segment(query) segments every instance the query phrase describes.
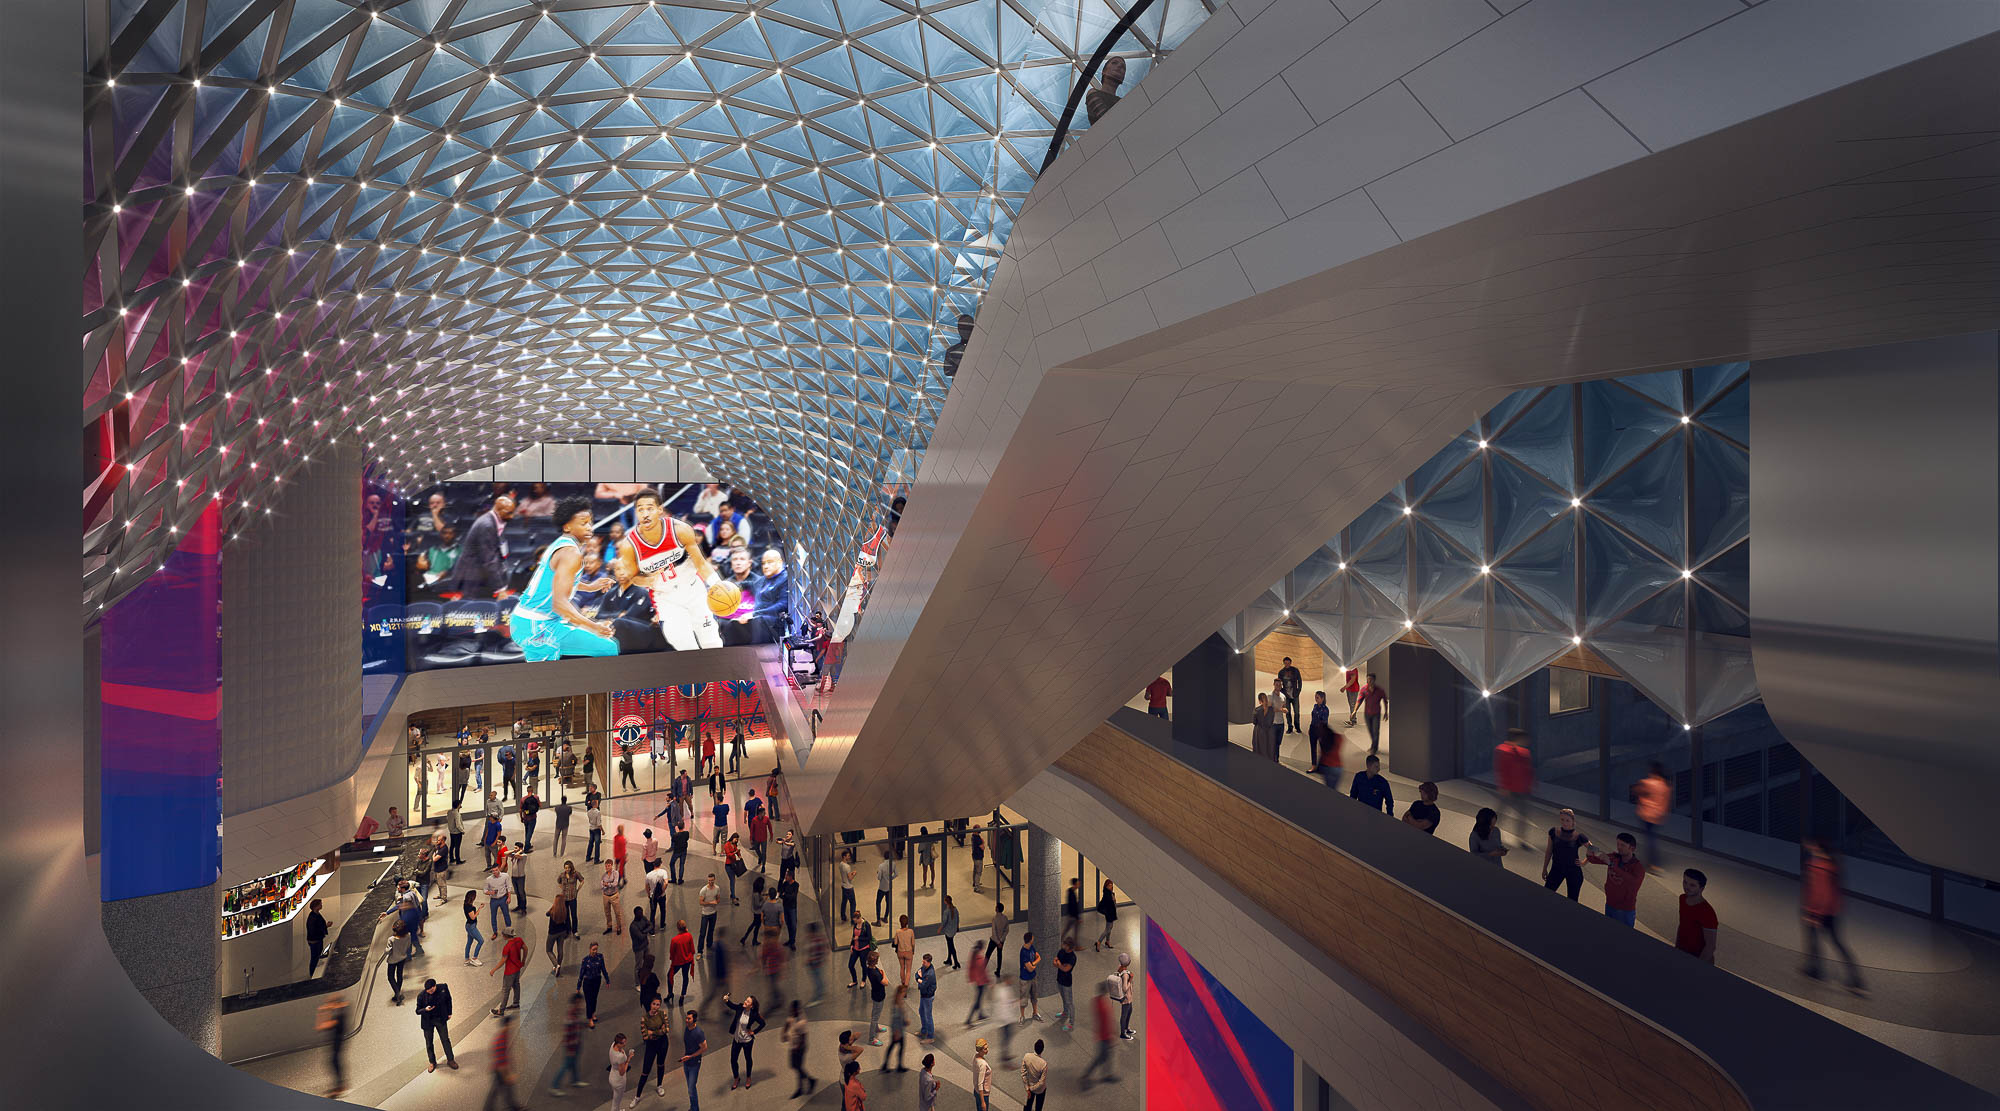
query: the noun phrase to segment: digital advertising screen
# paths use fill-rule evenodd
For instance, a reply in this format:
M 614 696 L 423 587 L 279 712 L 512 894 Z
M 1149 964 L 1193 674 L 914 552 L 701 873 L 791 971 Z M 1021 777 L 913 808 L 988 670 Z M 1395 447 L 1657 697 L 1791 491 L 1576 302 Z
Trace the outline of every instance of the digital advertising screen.
M 365 660 L 370 671 L 418 670 L 776 643 L 791 631 L 789 575 L 781 535 L 754 501 L 719 484 L 479 482 L 438 484 L 403 502 L 372 485 L 364 487 Z

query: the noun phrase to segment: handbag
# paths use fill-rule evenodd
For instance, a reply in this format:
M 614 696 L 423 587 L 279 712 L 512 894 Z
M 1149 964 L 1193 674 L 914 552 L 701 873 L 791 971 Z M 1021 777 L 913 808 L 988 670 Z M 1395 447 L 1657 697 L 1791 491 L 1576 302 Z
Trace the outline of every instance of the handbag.
M 747 871 L 747 866 L 740 858 L 732 858 L 727 864 L 726 869 L 730 875 L 739 877 Z

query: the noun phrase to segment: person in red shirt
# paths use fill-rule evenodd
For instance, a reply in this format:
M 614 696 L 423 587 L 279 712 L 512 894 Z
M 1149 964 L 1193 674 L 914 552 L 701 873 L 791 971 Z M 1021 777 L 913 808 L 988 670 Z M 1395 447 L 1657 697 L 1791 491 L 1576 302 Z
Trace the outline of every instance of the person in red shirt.
M 1321 747 L 1317 764 L 1317 771 L 1330 789 L 1337 790 L 1343 771 L 1343 766 L 1341 750 L 1344 745 L 1344 736 L 1338 732 L 1329 732 Z
M 1715 963 L 1719 920 L 1714 908 L 1705 898 L 1706 875 L 1698 869 L 1690 868 L 1684 871 L 1683 893 L 1679 898 L 1679 919 L 1676 937 L 1676 947 L 1711 964 Z
M 716 757 L 716 734 L 703 729 L 701 739 L 701 746 L 702 750 L 701 767 L 707 767 L 713 769 Z M 698 766 L 697 771 L 701 771 Z
M 1345 694 L 1350 714 L 1345 727 L 1354 727 L 1357 723 L 1356 713 L 1358 696 L 1360 689 L 1359 672 L 1357 668 L 1349 668 L 1344 670 L 1344 684 L 1342 689 Z
M 1605 884 L 1605 915 L 1629 927 L 1634 927 L 1636 922 L 1636 899 L 1647 872 L 1646 866 L 1636 855 L 1637 843 L 1631 834 L 1622 832 L 1617 835 L 1615 853 L 1609 857 L 1592 850 L 1587 852 L 1586 858 L 1589 863 L 1606 865 L 1607 869 Z
M 689 931 L 685 919 L 677 920 L 677 933 L 671 938 L 669 946 L 670 968 L 666 983 L 668 998 L 673 995 L 672 986 L 674 976 L 677 972 L 681 977 L 680 999 L 684 1002 L 687 996 L 692 967 L 695 960 L 695 946 L 693 936 Z
M 1801 910 L 1806 942 L 1806 960 L 1800 972 L 1815 980 L 1822 978 L 1819 956 L 1819 937 L 1822 932 L 1849 968 L 1849 989 L 1858 996 L 1866 995 L 1858 964 L 1837 932 L 1842 897 L 1839 862 L 1828 845 L 1817 836 L 1805 840 L 1806 857 L 1801 876 Z
M 758 871 L 763 874 L 766 870 L 767 845 L 770 833 L 770 820 L 761 808 L 749 818 L 748 823 L 751 845 L 758 861 Z
M 1493 762 L 1495 780 L 1501 792 L 1498 810 L 1503 821 L 1501 841 L 1504 846 L 1504 821 L 1510 817 L 1519 820 L 1525 816 L 1525 801 L 1533 787 L 1533 763 L 1527 744 L 1528 738 L 1524 730 L 1513 728 L 1508 730 L 1504 740 L 1494 750 Z M 1523 840 L 1523 847 L 1532 847 L 1529 842 Z
M 1367 682 L 1356 694 L 1366 726 L 1371 738 L 1371 754 L 1379 752 L 1380 723 L 1386 715 L 1384 705 L 1389 699 L 1386 689 L 1377 683 L 1375 673 L 1368 673 Z
M 619 878 L 619 885 L 621 889 L 625 884 L 626 874 L 628 841 L 622 824 L 616 827 L 613 843 L 613 858 L 615 862 Z
M 518 1009 L 520 1005 L 520 976 L 527 960 L 527 945 L 509 926 L 502 931 L 507 939 L 502 949 L 502 963 L 489 971 L 489 975 L 504 972 L 500 1004 L 491 1011 L 496 1016 L 502 1016 L 510 1005 L 508 1001 L 511 993 L 513 1009 Z
M 1150 683 L 1145 689 L 1149 715 L 1170 720 L 1166 704 L 1172 693 L 1172 685 L 1166 676 L 1161 676 Z
M 1100 1067 L 1104 1069 L 1106 1082 L 1118 1082 L 1118 1077 L 1111 1074 L 1111 1052 L 1114 1037 L 1117 1033 L 1112 1014 L 1108 982 L 1099 982 L 1093 1005 L 1097 1046 L 1097 1053 L 1080 1078 L 1081 1085 L 1087 1091 L 1091 1085 L 1093 1076 Z

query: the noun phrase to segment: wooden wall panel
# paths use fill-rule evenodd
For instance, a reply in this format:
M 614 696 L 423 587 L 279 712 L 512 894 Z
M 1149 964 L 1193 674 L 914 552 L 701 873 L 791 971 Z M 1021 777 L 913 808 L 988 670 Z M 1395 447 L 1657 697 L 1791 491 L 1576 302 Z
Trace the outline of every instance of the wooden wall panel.
M 1324 681 L 1323 656 L 1317 644 L 1304 635 L 1275 630 L 1256 643 L 1254 650 L 1256 666 L 1259 671 L 1274 673 L 1281 667 L 1283 658 L 1289 655 L 1301 673 L 1302 681 L 1310 691 L 1312 685 Z M 1329 691 L 1329 700 L 1334 697 Z
M 1675 1037 L 1294 826 L 1272 819 L 1268 811 L 1108 725 L 1102 725 L 1057 761 L 1057 767 L 1105 793 L 1205 866 L 1231 879 L 1244 895 L 1388 997 L 1536 1108 L 1567 1111 L 1615 1107 L 1646 1111 L 1750 1111 L 1740 1092 L 1712 1063 Z M 1578 1037 L 1610 1040 L 1610 1046 L 1589 1045 L 1580 1065 Z

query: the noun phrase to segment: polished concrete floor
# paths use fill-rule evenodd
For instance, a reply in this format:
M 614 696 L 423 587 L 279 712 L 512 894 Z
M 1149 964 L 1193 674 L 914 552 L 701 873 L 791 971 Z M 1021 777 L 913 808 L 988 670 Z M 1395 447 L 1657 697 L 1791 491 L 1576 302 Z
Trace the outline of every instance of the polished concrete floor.
M 594 894 L 599 866 L 584 864 L 584 826 L 579 814 L 563 855 L 554 853 L 549 819 L 538 824 L 536 852 L 529 855 L 528 916 L 515 916 L 530 950 L 515 1037 L 516 1095 L 523 1106 L 610 1107 L 605 1057 L 612 1036 L 623 1030 L 636 1048 L 640 1010 L 632 977 L 634 955 L 626 935 L 606 935 L 602 900 Z M 481 897 L 481 929 L 489 933 L 480 968 L 464 964 L 465 933 L 459 908 L 468 885 L 482 880 L 479 851 L 470 845 L 443 902 L 434 893 L 425 954 L 408 964 L 404 996 L 411 999 L 428 975 L 451 986 L 456 1010 L 450 1026 L 461 1069 L 428 1073 L 422 1035 L 412 1007 L 392 1005 L 379 961 L 365 982 L 346 993 L 362 1020 L 342 1051 L 350 1103 L 411 1111 L 477 1106 L 491 1087 L 490 1052 L 498 1022 L 489 1013 L 499 994 L 498 953 Z M 988 1000 L 986 1018 L 970 1026 L 966 1020 L 973 992 L 962 971 L 942 971 L 934 1010 L 939 1038 L 931 1047 L 918 1043 L 914 991 L 909 1006 L 908 1074 L 881 1070 L 884 1048 L 869 1047 L 862 1059 L 870 1108 L 915 1107 L 915 1072 L 925 1052 L 937 1054 L 936 1072 L 948 1090 L 944 1106 L 968 1106 L 975 1039 L 987 1038 L 996 1068 L 996 1107 L 1019 1107 L 1024 1096 L 1017 1058 L 1040 1037 L 1051 1066 L 1051 1102 L 1073 1103 L 1085 1090 L 1077 1079 L 1096 1051 L 1088 1021 L 1069 1033 L 1052 1020 L 1060 1005 L 1053 993 L 1039 1000 L 1043 1019 L 1014 1025 L 1011 1067 L 1000 1067 L 1001 1025 Z M 821 1080 L 815 1096 L 793 1099 L 795 1083 L 781 1036 L 783 1008 L 765 1006 L 770 1026 L 757 1040 L 751 1088 L 731 1090 L 728 1045 L 719 1001 L 700 1008 L 710 1047 L 699 1081 L 703 1104 L 719 1108 L 838 1107 L 836 1044 L 842 1029 L 867 1040 L 869 993 L 846 988 L 845 958 L 837 948 L 827 966 L 825 998 L 811 1007 L 806 1071 Z M 599 1002 L 597 1027 L 586 1031 L 580 1061 L 586 1086 L 555 1097 L 547 1086 L 560 1065 L 560 1031 L 581 952 L 595 940 L 612 971 Z M 543 943 L 554 876 L 567 858 L 588 877 L 580 902 L 583 936 L 570 944 L 562 976 L 553 976 Z M 1144 996 L 1133 1021 L 1140 1038 L 1114 1043 L 1114 1064 L 1121 1082 L 1088 1088 L 1088 1107 L 1122 1111 L 1141 1107 Z M 241 1064 L 246 1071 L 287 1087 L 324 1094 L 333 1082 L 327 1050 L 315 1048 Z M 640 902 L 638 837 L 665 800 L 662 796 L 606 800 L 607 830 L 622 821 L 632 842 L 623 918 Z M 751 971 L 751 950 L 736 944 L 751 914 L 746 890 L 741 907 L 723 905 L 717 927 L 737 958 L 730 976 L 735 993 L 767 994 L 770 984 L 761 970 Z M 698 923 L 697 889 L 719 862 L 699 835 L 693 843 L 686 886 L 670 888 L 669 915 Z M 1116 968 L 1114 955 L 1084 945 L 1076 975 L 1080 997 Z M 1142 918 L 1135 909 L 1120 916 L 1113 937 L 1141 969 Z M 670 1070 L 663 1099 L 647 1084 L 639 1107 L 685 1108 L 688 1097 L 679 1072 Z M 958 946 L 962 958 L 987 937 L 990 901 L 982 915 L 967 908 Z M 793 959 L 778 983 L 783 1004 L 812 990 L 802 959 Z M 948 853 L 943 886 L 970 895 L 969 860 Z M 1004 968 L 1013 973 L 1023 924 L 1016 922 Z M 753 742 L 750 766 L 768 766 L 768 741 Z M 942 938 L 920 939 L 917 950 L 943 960 Z M 801 902 L 801 954 L 804 922 L 818 917 L 808 894 Z M 763 783 L 746 779 L 732 785 L 737 816 L 745 788 Z M 690 993 L 698 1005 L 711 985 L 697 974 Z M 665 969 L 666 933 L 654 938 L 654 954 Z M 503 823 L 511 840 L 520 837 L 517 817 Z M 885 961 L 893 992 L 897 971 L 892 952 Z M 1086 920 L 1086 941 L 1098 931 L 1094 914 Z M 990 866 L 982 894 L 993 892 Z M 873 891 L 860 895 L 865 910 Z

